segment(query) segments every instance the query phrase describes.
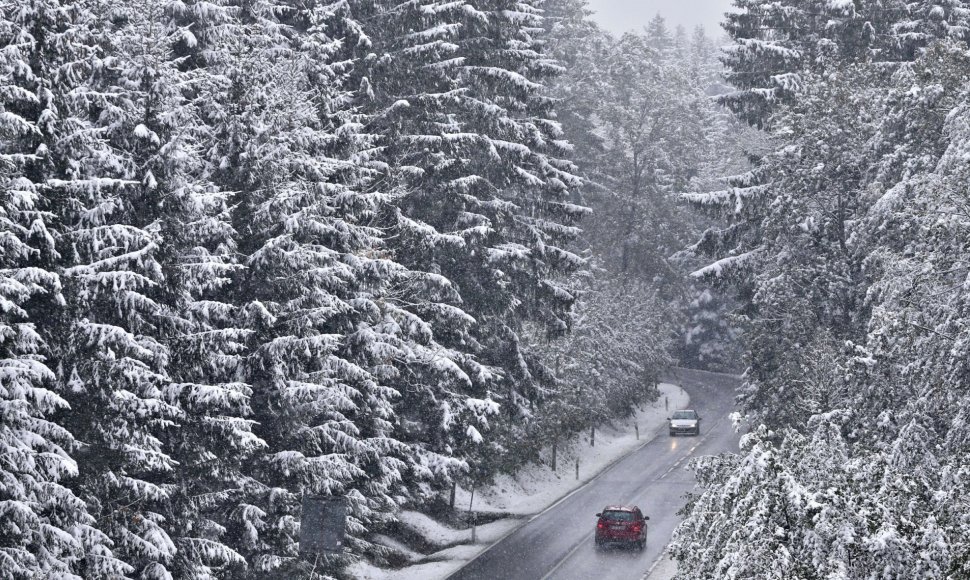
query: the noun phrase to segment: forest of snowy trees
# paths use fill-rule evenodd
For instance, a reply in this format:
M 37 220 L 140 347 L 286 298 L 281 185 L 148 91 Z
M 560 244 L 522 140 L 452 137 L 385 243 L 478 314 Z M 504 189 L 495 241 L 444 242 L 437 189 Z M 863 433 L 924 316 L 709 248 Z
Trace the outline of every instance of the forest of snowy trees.
M 346 498 L 349 508 L 346 552 L 317 566 L 323 577 L 342 578 L 355 558 L 385 563 L 385 549 L 373 541 L 402 509 L 442 505 L 455 483 L 471 487 L 548 458 L 545 451 L 655 395 L 654 384 L 668 364 L 745 372 L 736 420 L 744 432 L 740 453 L 694 461 L 700 488 L 690 499 L 672 547 L 682 579 L 970 578 L 970 246 L 970 4 L 961 0 L 735 0 L 726 50 L 701 31 L 670 30 L 659 16 L 640 32 L 614 37 L 592 24 L 584 0 L 0 0 L 0 580 L 47 578 L 179 580 L 292 578 L 312 566 L 298 554 L 301 500 L 307 494 Z
M 751 167 L 738 153 L 741 124 L 710 98 L 723 90 L 714 43 L 701 32 L 670 31 L 658 17 L 644 33 L 614 38 L 592 26 L 582 1 L 494 0 L 247 0 L 9 0 L 0 2 L 0 579 L 122 579 L 290 578 L 310 567 L 298 554 L 301 497 L 307 494 L 342 497 L 349 502 L 347 553 L 316 568 L 333 578 L 354 558 L 382 559 L 382 548 L 371 541 L 401 507 L 439 501 L 455 482 L 477 484 L 540 458 L 542 449 L 650 397 L 661 368 L 675 360 L 712 369 L 732 363 L 731 328 L 722 314 L 732 305 L 702 280 L 681 275 L 703 263 L 682 248 L 700 235 L 709 218 L 687 212 L 674 193 L 712 187 L 717 176 Z M 884 103 L 895 111 L 887 139 L 905 133 L 916 109 L 941 127 L 959 76 L 955 51 L 940 49 L 931 57 L 951 64 L 945 81 L 911 72 L 926 92 L 901 88 Z M 899 271 L 880 296 L 909 301 L 898 280 L 920 281 L 922 328 L 938 323 L 940 291 L 960 270 L 946 236 L 934 234 L 933 254 L 947 277 L 923 276 L 911 261 L 882 260 Z M 907 174 L 940 187 L 899 186 L 899 196 L 918 195 L 924 204 L 948 203 L 946 183 L 958 178 L 956 164 L 942 174 Z M 938 140 L 897 154 L 887 174 L 947 149 L 941 128 Z M 885 210 L 886 223 L 941 230 L 959 223 L 925 223 Z M 905 346 L 900 342 L 866 346 L 873 361 Z M 867 369 L 911 386 L 896 369 L 873 364 Z M 755 169 L 761 184 L 779 178 L 765 161 Z M 886 253 L 908 251 L 886 228 Z M 943 347 L 935 333 L 922 335 L 921 350 Z M 958 114 L 944 121 L 954 139 L 962 128 Z M 751 401 L 773 396 L 769 384 L 758 384 Z M 743 239 L 764 243 L 750 227 Z
M 695 250 L 716 260 L 696 273 L 737 289 L 745 336 L 745 385 L 738 400 L 749 431 L 742 439 L 741 454 L 704 458 L 694 464 L 702 489 L 692 498 L 673 544 L 681 578 L 837 579 L 970 578 L 970 342 L 968 214 L 970 166 L 970 4 L 959 0 L 735 0 L 736 9 L 725 25 L 734 42 L 724 54 L 728 80 L 736 89 L 721 99 L 739 118 L 767 132 L 769 149 L 754 158 L 752 170 L 732 178 L 729 189 L 697 190 L 687 198 L 727 220 L 703 235 Z

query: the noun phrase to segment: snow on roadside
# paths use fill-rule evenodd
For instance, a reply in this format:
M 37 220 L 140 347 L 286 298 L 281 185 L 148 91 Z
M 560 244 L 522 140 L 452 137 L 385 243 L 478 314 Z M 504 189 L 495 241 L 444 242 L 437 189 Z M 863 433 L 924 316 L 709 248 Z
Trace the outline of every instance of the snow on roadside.
M 411 549 L 404 543 L 394 538 L 379 534 L 374 537 L 374 542 L 391 549 L 397 552 L 411 562 L 415 562 L 424 559 L 424 555 Z
M 404 511 L 399 514 L 399 519 L 404 526 L 421 535 L 424 540 L 430 544 L 445 548 L 426 556 L 417 553 L 417 558 L 410 557 L 415 553 L 390 538 L 379 537 L 378 543 L 400 550 L 417 563 L 400 569 L 390 570 L 377 567 L 367 562 L 359 562 L 351 567 L 352 576 L 359 580 L 429 580 L 445 578 L 496 541 L 520 525 L 523 521 L 511 518 L 499 520 L 479 526 L 475 529 L 475 542 L 471 543 L 471 528 L 458 530 L 442 524 L 422 513 L 411 511 Z
M 471 528 L 458 530 L 442 524 L 422 513 L 411 511 L 404 511 L 398 514 L 398 518 L 404 526 L 419 534 L 430 544 L 437 546 L 450 546 L 461 543 L 471 542 Z M 491 543 L 504 535 L 518 524 L 517 520 L 509 519 L 505 519 L 478 526 L 475 531 L 476 543 Z
M 396 570 L 390 570 L 379 568 L 367 562 L 363 561 L 353 565 L 349 570 L 353 578 L 357 580 L 429 580 L 445 578 L 464 564 L 465 560 L 451 560 L 447 561 L 440 561 L 417 564 Z
M 689 397 L 684 390 L 673 384 L 661 383 L 659 400 L 643 407 L 631 417 L 611 426 L 604 426 L 596 430 L 595 446 L 589 447 L 588 433 L 579 436 L 574 440 L 569 453 L 562 453 L 559 468 L 554 474 L 547 465 L 533 465 L 519 471 L 515 477 L 501 475 L 493 486 L 476 491 L 471 507 L 473 511 L 501 513 L 517 517 L 499 520 L 476 527 L 474 543 L 469 529 L 453 529 L 419 512 L 405 511 L 399 514 L 400 523 L 422 536 L 426 542 L 442 549 L 405 568 L 393 570 L 383 569 L 362 561 L 352 566 L 350 571 L 354 578 L 361 580 L 439 580 L 445 578 L 507 534 L 527 521 L 523 516 L 539 513 L 572 491 L 582 486 L 616 461 L 650 441 L 664 429 L 670 411 L 688 407 Z M 471 498 L 470 491 L 459 488 L 456 496 L 458 509 L 467 509 Z M 575 478 L 575 457 L 580 459 L 580 479 Z M 640 439 L 636 438 L 634 424 L 639 425 Z M 665 409 L 665 397 L 670 410 Z
M 645 580 L 670 580 L 676 577 L 677 570 L 677 562 L 670 556 L 668 552 L 664 551 L 664 554 L 647 575 Z
M 451 546 L 427 556 L 418 555 L 421 561 L 401 569 L 391 570 L 379 568 L 367 562 L 359 562 L 351 567 L 352 576 L 359 580 L 429 580 L 445 578 L 496 541 L 520 525 L 522 521 L 515 519 L 504 519 L 478 526 L 475 532 L 475 543 L 471 543 L 471 529 L 457 530 L 444 525 L 419 512 L 405 511 L 398 515 L 402 524 L 421 535 L 428 543 L 438 546 Z M 379 540 L 382 545 L 397 548 L 385 541 Z

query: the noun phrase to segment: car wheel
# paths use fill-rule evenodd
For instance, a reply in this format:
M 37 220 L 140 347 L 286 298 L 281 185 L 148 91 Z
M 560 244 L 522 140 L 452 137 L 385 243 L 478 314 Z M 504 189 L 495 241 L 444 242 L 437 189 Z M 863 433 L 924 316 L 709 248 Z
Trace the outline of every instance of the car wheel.
M 672 429 L 670 432 L 669 430 L 669 434 L 671 437 L 675 436 L 675 433 Z
M 646 541 L 645 539 L 638 541 L 638 549 L 639 551 L 643 551 L 645 549 Z

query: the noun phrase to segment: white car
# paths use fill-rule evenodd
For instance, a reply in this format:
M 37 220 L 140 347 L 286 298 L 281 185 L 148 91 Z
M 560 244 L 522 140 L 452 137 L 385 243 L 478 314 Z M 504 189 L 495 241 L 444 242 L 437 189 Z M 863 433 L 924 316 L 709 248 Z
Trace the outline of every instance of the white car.
M 668 418 L 669 426 L 669 434 L 672 436 L 679 434 L 687 434 L 700 435 L 700 423 L 701 419 L 695 410 L 686 409 L 688 410 L 678 410 L 673 413 L 672 417 Z

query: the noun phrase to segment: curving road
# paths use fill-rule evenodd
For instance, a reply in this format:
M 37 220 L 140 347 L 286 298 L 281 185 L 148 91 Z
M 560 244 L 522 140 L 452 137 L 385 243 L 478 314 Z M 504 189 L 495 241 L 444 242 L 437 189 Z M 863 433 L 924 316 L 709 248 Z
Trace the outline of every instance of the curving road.
M 664 425 L 650 441 L 606 470 L 587 484 L 529 521 L 451 575 L 447 580 L 585 580 L 600 578 L 640 580 L 647 574 L 669 540 L 680 519 L 677 513 L 684 504 L 684 494 L 694 487 L 693 474 L 684 468 L 689 457 L 737 451 L 739 437 L 732 429 L 727 415 L 734 409 L 733 399 L 738 380 L 734 376 L 676 368 L 666 380 L 682 386 L 691 396 L 691 405 L 703 417 L 701 437 L 670 438 Z M 596 550 L 593 545 L 594 516 L 603 506 L 614 503 L 637 504 L 649 518 L 647 548 L 642 552 L 623 549 Z

